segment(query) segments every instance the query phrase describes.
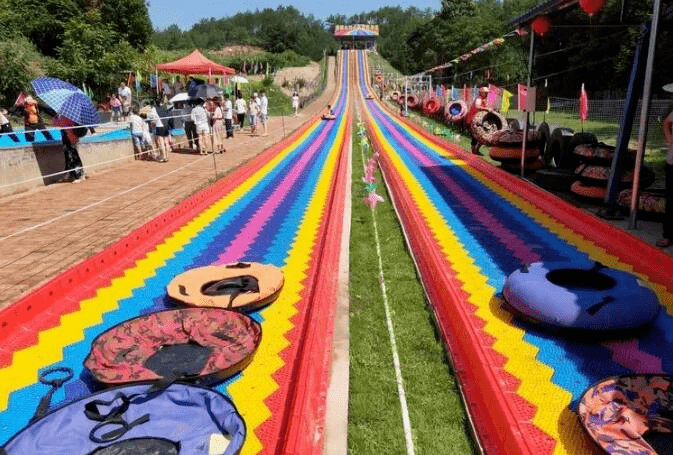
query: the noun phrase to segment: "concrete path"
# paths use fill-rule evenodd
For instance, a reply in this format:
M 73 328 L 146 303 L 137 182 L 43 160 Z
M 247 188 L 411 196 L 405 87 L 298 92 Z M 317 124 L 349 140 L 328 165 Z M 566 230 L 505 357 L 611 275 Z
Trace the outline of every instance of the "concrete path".
M 332 58 L 327 87 L 321 96 L 301 111 L 297 117 L 271 117 L 267 136 L 252 136 L 246 132 L 235 134 L 234 138 L 225 141 L 226 154 L 200 156 L 187 151 L 170 153 L 168 162 L 137 161 L 121 164 L 112 169 L 91 174 L 88 180 L 78 183 L 58 183 L 0 199 L 0 308 L 6 307 L 19 298 L 73 265 L 99 252 L 120 238 L 214 181 L 216 168 L 219 177 L 230 172 L 281 140 L 324 109 L 334 95 L 335 81 L 333 73 L 334 63 Z

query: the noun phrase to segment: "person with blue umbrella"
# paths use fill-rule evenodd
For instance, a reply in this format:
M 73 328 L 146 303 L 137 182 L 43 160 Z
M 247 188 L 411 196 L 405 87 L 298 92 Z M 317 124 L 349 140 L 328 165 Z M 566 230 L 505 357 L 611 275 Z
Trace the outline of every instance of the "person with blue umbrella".
M 87 134 L 87 129 L 94 133 L 94 126 L 98 124 L 100 120 L 95 106 L 84 92 L 72 84 L 50 77 L 42 77 L 32 80 L 31 84 L 36 93 L 46 104 L 57 112 L 58 116 L 53 123 L 62 128 L 61 133 L 65 162 L 65 168 L 73 182 L 79 182 L 85 179 L 83 165 L 76 146 L 80 138 Z

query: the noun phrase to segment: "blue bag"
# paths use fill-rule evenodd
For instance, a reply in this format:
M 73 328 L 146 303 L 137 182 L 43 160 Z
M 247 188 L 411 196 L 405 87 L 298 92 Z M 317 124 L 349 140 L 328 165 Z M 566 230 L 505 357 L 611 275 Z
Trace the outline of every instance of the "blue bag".
M 144 454 L 167 455 L 183 455 L 202 454 L 237 455 L 244 444 L 246 432 L 245 423 L 230 400 L 219 392 L 207 388 L 177 383 L 173 383 L 163 388 L 145 384 L 108 389 L 66 405 L 36 420 L 13 437 L 0 450 L 0 455 L 137 455 Z

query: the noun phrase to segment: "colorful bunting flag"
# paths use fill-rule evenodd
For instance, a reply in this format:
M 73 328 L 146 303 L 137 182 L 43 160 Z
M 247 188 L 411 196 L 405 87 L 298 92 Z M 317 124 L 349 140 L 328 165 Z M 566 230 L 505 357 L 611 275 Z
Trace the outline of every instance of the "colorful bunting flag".
M 585 122 L 588 117 L 588 97 L 586 92 L 584 83 L 582 83 L 579 101 L 579 118 L 581 122 Z
M 510 100 L 513 95 L 512 93 L 506 90 L 503 90 L 502 97 L 502 103 L 501 112 L 505 113 L 509 111 L 510 107 Z

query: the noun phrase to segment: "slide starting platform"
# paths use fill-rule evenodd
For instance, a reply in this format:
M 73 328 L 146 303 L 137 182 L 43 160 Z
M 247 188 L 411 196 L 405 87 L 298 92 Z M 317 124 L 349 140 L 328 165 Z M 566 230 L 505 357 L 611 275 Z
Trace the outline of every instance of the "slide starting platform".
M 459 382 L 479 446 L 488 454 L 579 455 L 603 453 L 582 428 L 576 411 L 583 392 L 606 377 L 636 373 L 673 374 L 673 260 L 663 252 L 530 184 L 494 167 L 445 140 L 432 136 L 371 97 L 365 54 L 358 53 L 357 68 L 363 117 L 374 149 L 379 152 L 381 169 Z M 654 321 L 640 331 L 620 336 L 578 336 L 569 330 L 552 330 L 507 310 L 502 292 L 507 277 L 523 265 L 538 262 L 598 263 L 635 274 L 643 285 L 653 290 L 662 307 Z
M 83 364 L 97 336 L 134 318 L 160 311 L 183 307 L 168 297 L 167 286 L 176 276 L 194 268 L 243 261 L 274 265 L 282 271 L 285 284 L 273 303 L 248 313 L 261 328 L 261 340 L 251 361 L 238 373 L 212 387 L 227 397 L 243 419 L 246 435 L 241 454 L 322 453 L 326 390 L 329 380 L 333 329 L 344 221 L 350 218 L 345 205 L 348 192 L 351 122 L 347 66 L 340 65 L 333 105 L 338 118 L 332 122 L 322 122 L 317 115 L 296 132 L 233 173 L 152 220 L 97 255 L 81 262 L 0 313 L 0 447 L 26 426 L 50 387 L 38 381 L 39 375 L 53 368 L 72 369 L 74 377 L 55 391 L 51 400 L 51 410 L 85 398 L 103 389 Z M 215 331 L 218 343 L 233 341 Z M 68 434 L 54 434 L 59 438 L 69 438 Z M 209 453 L 222 453 L 217 447 Z

